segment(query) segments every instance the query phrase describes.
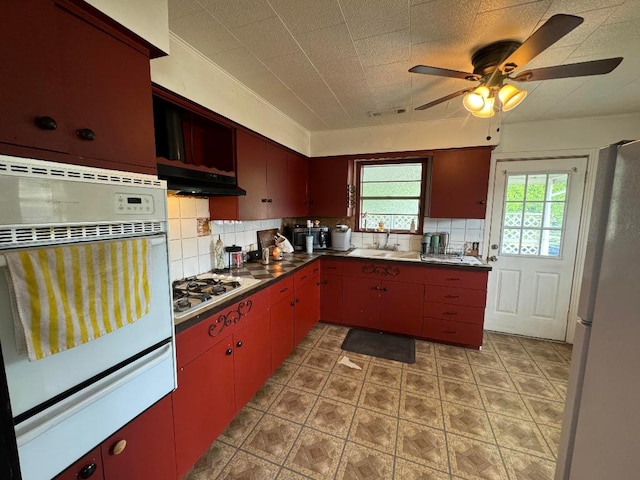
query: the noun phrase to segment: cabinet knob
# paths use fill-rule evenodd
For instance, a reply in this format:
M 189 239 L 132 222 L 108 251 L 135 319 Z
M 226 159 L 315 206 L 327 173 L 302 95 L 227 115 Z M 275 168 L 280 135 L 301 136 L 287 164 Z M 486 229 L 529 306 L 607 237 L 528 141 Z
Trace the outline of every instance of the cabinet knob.
M 295 303 L 299 303 L 300 301 L 299 297 L 298 299 L 297 297 L 295 300 Z
M 478 201 L 478 204 L 483 205 L 487 204 L 486 203 L 486 201 L 485 200 L 482 200 Z
M 88 479 L 94 475 L 94 474 L 97 470 L 97 466 L 95 463 L 91 463 L 82 467 L 78 473 L 78 478 L 83 479 Z
M 48 116 L 42 116 L 35 119 L 35 123 L 37 127 L 43 130 L 57 130 L 57 122 L 52 117 Z
M 237 347 L 239 348 L 243 346 L 243 342 L 242 341 L 238 341 L 236 344 Z
M 95 140 L 96 136 L 94 132 L 90 129 L 86 128 L 84 128 L 76 131 L 76 135 L 81 139 L 87 141 L 91 141 Z
M 118 441 L 112 446 L 111 453 L 113 456 L 120 455 L 124 451 L 127 445 L 127 441 L 124 439 L 122 439 Z
M 267 203 L 267 199 L 266 198 L 262 198 L 264 199 L 261 199 L 262 204 L 263 203 Z
M 295 306 L 295 302 L 293 301 L 292 300 L 290 304 L 293 308 Z
M 383 287 L 382 290 L 383 292 L 387 292 L 388 291 L 386 287 Z
M 231 355 L 233 352 L 234 351 L 230 348 L 228 349 L 227 349 L 225 353 L 226 353 L 227 356 Z

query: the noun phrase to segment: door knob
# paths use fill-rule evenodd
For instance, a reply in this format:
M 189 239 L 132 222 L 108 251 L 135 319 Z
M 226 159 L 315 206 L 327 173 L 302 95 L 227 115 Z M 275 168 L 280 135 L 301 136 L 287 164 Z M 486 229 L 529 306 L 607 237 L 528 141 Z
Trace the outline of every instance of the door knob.
M 490 256 L 489 259 L 489 261 L 494 262 L 498 261 L 498 257 L 496 256 Z

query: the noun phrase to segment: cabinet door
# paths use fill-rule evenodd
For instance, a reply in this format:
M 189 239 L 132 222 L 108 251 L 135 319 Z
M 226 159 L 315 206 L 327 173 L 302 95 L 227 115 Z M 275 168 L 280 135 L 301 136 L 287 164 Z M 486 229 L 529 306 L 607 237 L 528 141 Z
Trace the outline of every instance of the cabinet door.
M 335 323 L 340 323 L 342 320 L 343 287 L 342 276 L 338 275 L 322 273 L 321 277 L 320 288 L 320 319 L 324 321 Z
M 65 133 L 65 121 L 62 109 L 64 104 L 61 93 L 63 86 L 61 76 L 60 53 L 57 23 L 53 20 L 56 8 L 53 2 L 38 0 L 3 1 L 0 10 L 0 100 L 0 142 L 64 152 L 68 149 L 68 138 Z M 48 116 L 54 119 L 58 127 L 54 130 L 46 130 L 36 126 L 35 119 L 42 116 Z
M 289 195 L 287 216 L 296 217 L 308 215 L 308 200 L 307 196 L 308 170 L 308 159 L 301 155 L 290 152 L 288 152 L 288 186 L 287 190 Z
M 272 306 L 270 311 L 271 325 L 270 337 L 271 349 L 271 365 L 272 371 L 278 368 L 294 349 L 294 308 L 295 302 L 292 292 L 280 300 Z
M 155 167 L 155 151 L 149 56 L 99 29 L 93 25 L 60 7 L 58 13 L 62 54 L 61 65 L 66 115 L 68 119 L 67 134 L 71 136 L 70 153 L 83 157 L 113 161 L 122 164 L 130 164 Z M 88 129 L 95 133 L 95 140 L 84 140 L 75 133 L 82 129 Z
M 182 478 L 233 418 L 235 414 L 234 390 L 233 349 L 230 336 L 228 339 L 219 343 L 183 367 L 178 370 L 178 387 L 172 394 L 173 404 L 177 468 L 178 478 Z
M 266 172 L 267 206 L 267 218 L 281 218 L 290 214 L 289 199 L 290 195 L 287 180 L 288 176 L 287 167 L 287 151 L 283 148 L 268 142 L 266 146 L 267 164 Z
M 349 215 L 350 211 L 347 192 L 347 187 L 350 181 L 350 165 L 349 160 L 343 157 L 338 157 L 334 158 L 311 158 L 309 161 L 309 214 L 313 216 L 342 216 Z
M 100 447 L 97 447 L 85 455 L 54 478 L 53 480 L 76 480 L 81 479 L 104 480 L 104 473 L 102 463 L 102 458 L 100 450 Z
M 102 443 L 101 447 L 105 480 L 135 480 L 146 478 L 157 480 L 176 480 L 176 465 L 171 395 L 168 395 L 158 402 Z
M 423 285 L 413 283 L 382 281 L 381 286 L 380 304 L 381 316 L 381 329 L 386 331 L 416 336 L 420 335 L 422 331 L 422 306 L 424 291 Z
M 233 200 L 238 202 L 239 207 L 238 211 L 240 219 L 267 219 L 267 198 L 268 200 L 266 177 L 267 166 L 266 153 L 266 142 L 259 138 L 243 131 L 238 130 L 236 135 L 237 171 L 238 185 L 247 191 L 247 196 L 233 197 Z
M 249 323 L 233 335 L 234 343 L 234 360 L 235 396 L 236 412 L 242 408 L 265 382 L 271 373 L 270 362 L 270 316 L 269 311 L 265 310 L 252 318 Z
M 298 345 L 301 341 L 317 322 L 319 318 L 319 311 L 320 301 L 318 281 L 318 276 L 304 284 L 300 289 L 295 291 L 295 320 L 294 333 L 295 345 Z
M 490 164 L 491 147 L 479 147 L 477 148 L 441 150 L 435 152 L 432 161 L 429 218 L 485 218 Z
M 379 307 L 380 283 L 378 279 L 355 278 L 351 277 L 343 277 L 343 304 L 342 323 L 353 326 L 357 326 L 375 329 L 380 329 L 380 312 Z

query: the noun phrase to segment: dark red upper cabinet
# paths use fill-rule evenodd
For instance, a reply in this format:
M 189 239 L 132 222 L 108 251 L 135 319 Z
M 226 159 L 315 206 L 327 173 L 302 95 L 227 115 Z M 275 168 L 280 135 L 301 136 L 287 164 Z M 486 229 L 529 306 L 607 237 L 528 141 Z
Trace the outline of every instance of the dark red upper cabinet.
M 332 157 L 330 158 L 310 158 L 309 163 L 309 200 L 309 215 L 314 216 L 334 216 L 338 217 L 352 214 L 352 206 L 349 202 L 348 187 L 352 179 L 352 161 L 344 157 Z
M 56 8 L 53 3 L 40 0 L 4 1 L 0 7 L 0 101 L 0 142 L 10 144 L 63 152 L 68 151 L 69 138 L 63 133 L 67 129 L 63 107 L 64 103 L 60 90 L 62 83 L 61 74 L 59 33 L 57 22 L 54 21 Z
M 285 215 L 292 217 L 305 216 L 309 213 L 308 206 L 308 182 L 309 160 L 302 155 L 288 151 L 288 159 L 287 164 L 288 176 L 287 181 L 288 185 L 287 189 L 288 195 L 288 209 Z
M 73 3 L 62 0 L 26 0 L 18 2 L 3 2 L 0 8 L 0 84 L 2 117 L 0 121 L 0 152 L 86 165 L 150 173 L 155 171 L 153 124 L 148 49 L 114 26 L 94 17 Z
M 434 151 L 432 161 L 429 212 L 428 216 L 432 218 L 474 218 L 481 219 L 485 218 L 490 165 L 491 147 L 477 147 Z

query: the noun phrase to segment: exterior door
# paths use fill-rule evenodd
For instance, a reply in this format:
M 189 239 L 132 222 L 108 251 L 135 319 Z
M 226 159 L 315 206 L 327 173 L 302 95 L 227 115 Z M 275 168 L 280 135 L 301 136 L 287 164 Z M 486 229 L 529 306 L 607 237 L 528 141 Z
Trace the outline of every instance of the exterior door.
M 489 257 L 494 269 L 489 276 L 485 329 L 556 340 L 565 339 L 586 170 L 587 158 L 555 159 L 515 161 L 501 161 L 497 162 L 489 247 Z

